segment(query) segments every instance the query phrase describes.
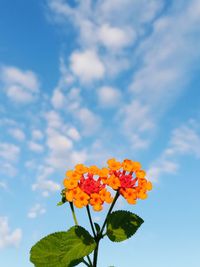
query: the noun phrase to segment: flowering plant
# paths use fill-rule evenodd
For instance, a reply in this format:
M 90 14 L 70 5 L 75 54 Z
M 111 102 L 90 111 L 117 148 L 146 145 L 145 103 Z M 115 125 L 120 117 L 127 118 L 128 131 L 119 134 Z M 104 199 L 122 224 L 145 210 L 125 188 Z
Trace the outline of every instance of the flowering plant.
M 30 251 L 30 261 L 37 267 L 72 267 L 82 263 L 89 267 L 97 267 L 97 260 L 99 247 L 99 243 L 106 235 L 112 242 L 120 242 L 129 238 L 134 234 L 144 221 L 137 215 L 128 211 L 120 210 L 112 212 L 114 206 L 118 198 L 121 196 L 130 204 L 136 204 L 137 199 L 143 199 L 147 198 L 147 191 L 152 189 L 151 181 L 147 181 L 145 171 L 141 169 L 141 163 L 126 159 L 122 163 L 113 158 L 107 161 L 108 166 L 100 169 L 95 166 L 86 167 L 85 165 L 81 164 L 76 165 L 74 170 L 70 170 L 66 172 L 66 176 L 63 182 L 64 188 L 61 193 L 63 199 L 57 205 L 61 205 L 67 202 L 69 203 L 75 225 L 65 232 L 56 232 L 45 237 L 35 244 Z M 92 235 L 84 228 L 79 225 L 76 216 L 74 207 L 79 208 L 86 207 L 87 213 L 91 227 Z M 95 222 L 93 222 L 90 210 L 90 206 L 97 212 L 102 210 L 104 203 L 111 204 L 102 226 Z M 93 260 L 91 260 L 90 255 L 93 251 Z M 113 198 L 111 191 L 116 191 Z

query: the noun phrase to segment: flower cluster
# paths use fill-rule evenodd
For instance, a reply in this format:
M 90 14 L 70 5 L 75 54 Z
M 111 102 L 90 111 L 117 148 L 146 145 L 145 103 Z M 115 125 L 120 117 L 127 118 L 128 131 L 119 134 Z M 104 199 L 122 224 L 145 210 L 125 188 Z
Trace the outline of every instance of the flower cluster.
M 107 161 L 108 167 L 100 169 L 96 166 L 85 167 L 87 166 L 80 164 L 76 165 L 74 170 L 70 170 L 66 172 L 66 177 L 63 182 L 65 189 L 66 201 L 73 202 L 76 207 L 81 208 L 88 205 L 91 205 L 95 211 L 100 211 L 104 202 L 111 203 L 113 199 L 110 192 L 108 190 L 109 187 L 116 191 L 126 199 L 129 204 L 135 204 L 137 199 L 145 199 L 147 196 L 147 191 L 152 189 L 152 185 L 150 181 L 147 181 L 145 177 L 146 175 L 145 171 L 141 169 L 141 164 L 128 159 L 125 159 L 122 163 L 117 161 L 114 158 Z
M 152 189 L 152 185 L 150 181 L 149 181 L 145 178 L 146 174 L 144 170 L 141 169 L 141 164 L 128 159 L 126 159 L 121 163 L 117 161 L 113 158 L 114 159 L 110 159 L 106 162 L 108 163 L 109 175 L 106 180 L 105 178 L 103 183 L 109 186 L 114 190 L 118 190 L 121 195 L 126 199 L 129 204 L 136 204 L 136 200 L 139 198 L 140 199 L 146 199 L 147 197 L 147 191 L 151 190 Z
M 75 165 L 75 170 L 71 170 L 66 172 L 66 177 L 63 182 L 66 189 L 66 201 L 73 202 L 76 207 L 81 208 L 90 204 L 96 212 L 102 210 L 102 206 L 104 202 L 111 203 L 113 199 L 109 191 L 107 191 L 106 186 L 102 181 L 101 176 L 108 175 L 108 170 L 104 168 L 100 169 L 95 166 L 87 167 L 82 164 Z

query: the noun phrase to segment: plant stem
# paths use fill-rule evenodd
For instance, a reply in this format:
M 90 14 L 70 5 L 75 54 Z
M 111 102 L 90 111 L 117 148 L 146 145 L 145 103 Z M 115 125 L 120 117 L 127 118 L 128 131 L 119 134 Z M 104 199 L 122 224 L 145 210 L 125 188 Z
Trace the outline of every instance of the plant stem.
M 86 266 L 90 267 L 92 266 L 83 259 L 82 261 Z
M 87 258 L 91 267 L 93 267 L 92 262 L 89 256 L 87 256 Z
M 95 239 L 96 235 L 93 223 L 90 211 L 89 206 L 88 204 L 86 207 L 89 219 L 91 227 L 94 237 Z
M 69 202 L 72 213 L 72 214 L 74 221 L 75 225 L 78 225 L 78 223 L 74 209 L 73 203 L 71 202 Z
M 74 220 L 75 225 L 78 226 L 78 223 L 74 209 L 74 207 L 73 202 L 69 202 L 71 211 L 72 211 L 72 215 Z M 92 263 L 91 260 L 87 254 L 87 258 L 89 262 L 88 264 L 83 258 L 83 264 L 84 262 L 87 266 L 92 267 Z
M 96 247 L 94 251 L 94 254 L 93 263 L 92 267 L 97 267 L 97 263 L 98 253 L 99 243 L 100 239 L 99 241 L 98 239 Z
M 110 207 L 110 209 L 109 209 L 104 222 L 101 229 L 99 234 L 98 234 L 95 239 L 96 241 L 96 245 L 97 243 L 95 250 L 94 249 L 93 265 L 92 267 L 97 267 L 97 262 L 98 254 L 99 244 L 100 240 L 104 237 L 103 234 L 104 229 L 106 225 L 107 219 L 109 215 L 112 211 L 115 204 L 119 196 L 119 192 L 117 191 L 113 201 Z
M 100 233 L 100 237 L 103 233 L 103 231 L 106 225 L 107 219 L 109 215 L 112 211 L 115 204 L 119 196 L 119 192 L 117 191 L 113 201 L 108 212 L 104 222 L 101 229 Z

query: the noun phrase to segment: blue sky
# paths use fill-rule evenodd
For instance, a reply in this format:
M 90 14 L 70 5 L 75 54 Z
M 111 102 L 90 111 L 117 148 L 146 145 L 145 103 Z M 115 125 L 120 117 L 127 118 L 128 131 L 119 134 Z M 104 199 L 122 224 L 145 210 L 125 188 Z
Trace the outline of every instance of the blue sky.
M 114 265 L 118 267 L 200 267 L 200 230 L 199 197 L 200 130 L 200 1 L 128 0 L 98 0 L 70 1 L 64 0 L 18 1 L 2 0 L 0 11 L 0 186 L 0 266 L 23 267 L 33 266 L 29 261 L 29 250 L 38 239 L 52 232 L 69 228 L 73 223 L 68 206 L 56 207 L 65 171 L 72 168 L 77 163 L 104 165 L 109 157 L 115 157 L 120 160 L 127 158 L 140 161 L 154 185 L 153 190 L 146 201 L 141 201 L 135 206 L 129 206 L 120 199 L 117 207 L 135 212 L 143 218 L 145 222 L 133 238 L 119 244 L 113 244 L 107 239 L 103 240 L 99 260 L 99 267 Z M 80 225 L 89 226 L 83 209 L 77 212 Z M 102 223 L 103 213 L 92 213 L 95 220 Z

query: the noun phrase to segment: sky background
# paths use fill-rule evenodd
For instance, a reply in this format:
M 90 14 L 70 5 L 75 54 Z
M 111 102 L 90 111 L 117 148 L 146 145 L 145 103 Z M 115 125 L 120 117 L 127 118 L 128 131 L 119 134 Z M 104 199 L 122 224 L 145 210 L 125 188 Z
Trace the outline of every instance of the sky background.
M 107 267 L 113 265 L 117 267 L 200 267 L 200 197 L 199 193 L 200 139 L 200 0 L 167 0 L 73 0 L 20 0 L 16 1 L 1 0 L 0 7 L 0 174 L 0 266 L 13 267 L 29 267 L 33 266 L 29 261 L 29 250 L 34 243 L 47 234 L 68 229 L 73 223 L 68 206 L 56 207 L 56 203 L 61 199 L 59 193 L 66 170 L 71 169 L 76 163 L 96 164 L 100 167 L 105 165 L 108 158 L 115 157 L 120 160 L 128 158 L 141 162 L 154 186 L 147 200 L 138 202 L 136 206 L 127 205 L 121 198 L 116 208 L 127 209 L 141 216 L 145 222 L 134 237 L 124 242 L 115 244 L 106 239 L 102 241 L 98 267 Z M 89 227 L 85 210 L 77 210 L 77 216 L 80 224 Z M 102 223 L 104 213 L 97 212 L 92 215 L 98 223 Z

